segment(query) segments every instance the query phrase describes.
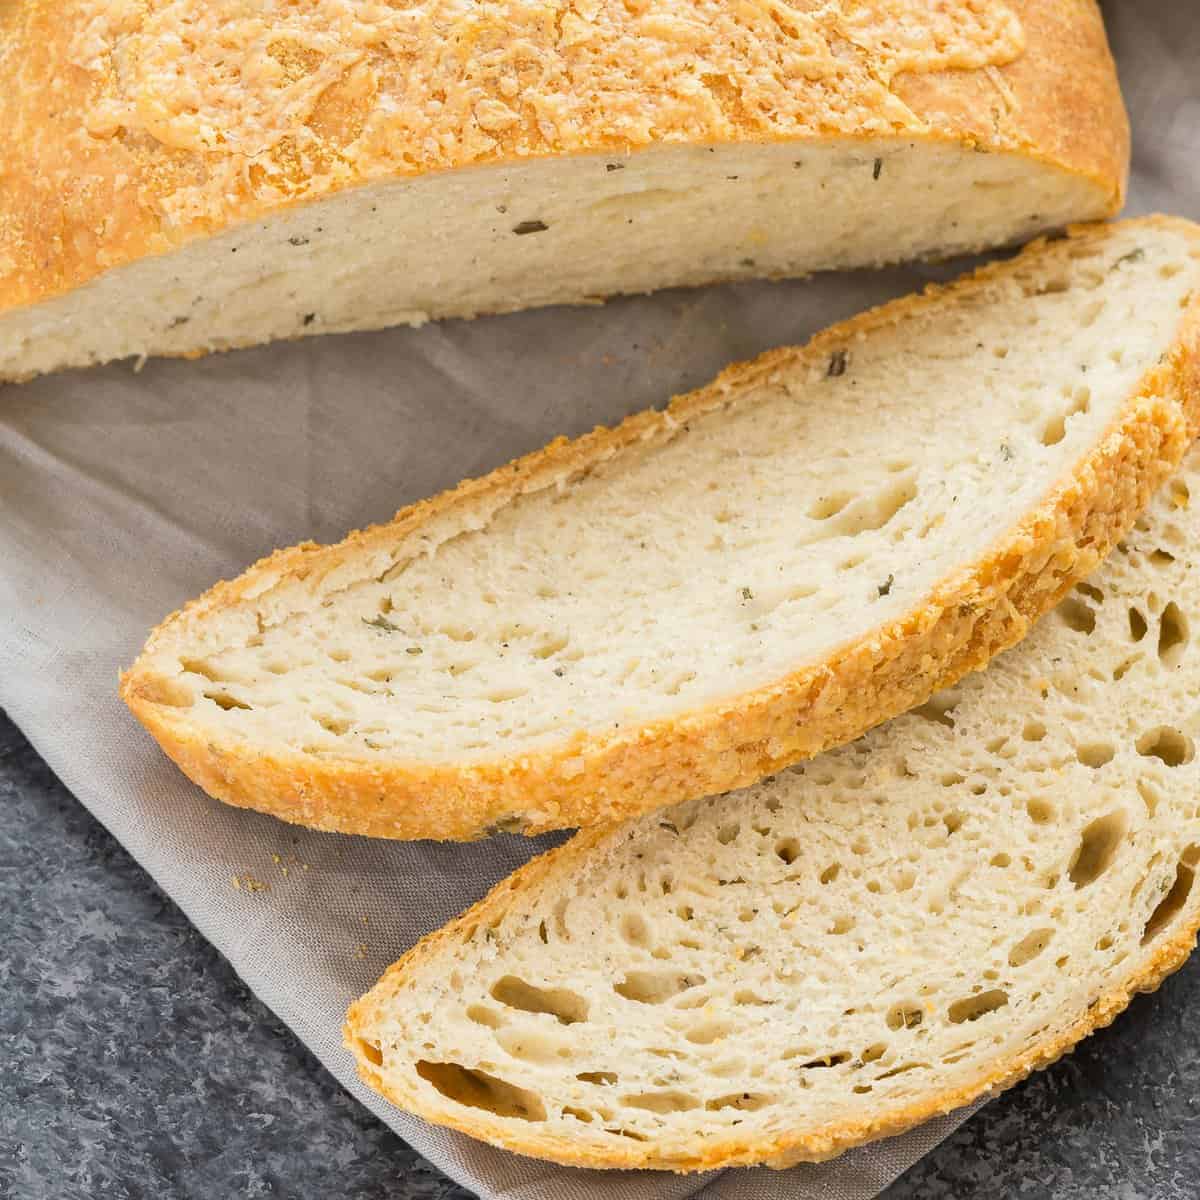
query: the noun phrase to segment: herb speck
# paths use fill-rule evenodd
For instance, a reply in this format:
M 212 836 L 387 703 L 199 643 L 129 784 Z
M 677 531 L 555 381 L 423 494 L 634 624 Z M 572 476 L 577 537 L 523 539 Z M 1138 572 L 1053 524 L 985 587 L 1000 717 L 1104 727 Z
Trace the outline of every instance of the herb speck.
M 878 180 L 881 174 L 883 163 L 882 158 L 878 157 L 874 159 L 872 179 L 874 180 Z
M 523 235 L 546 231 L 548 227 L 542 220 L 526 220 L 520 222 L 513 228 L 512 232 L 518 236 Z
M 880 597 L 886 596 L 890 593 L 894 580 L 894 574 L 889 574 L 883 584 L 877 586 L 877 590 Z
M 847 366 L 848 358 L 847 351 L 841 349 L 833 352 L 830 358 L 827 370 L 827 377 L 834 378 L 844 375 Z
M 748 587 L 744 586 L 740 588 L 740 595 L 743 601 L 749 601 L 753 599 L 753 591 Z
M 400 628 L 388 620 L 384 616 L 380 615 L 372 619 L 362 618 L 364 624 L 382 631 L 390 633 L 400 632 Z

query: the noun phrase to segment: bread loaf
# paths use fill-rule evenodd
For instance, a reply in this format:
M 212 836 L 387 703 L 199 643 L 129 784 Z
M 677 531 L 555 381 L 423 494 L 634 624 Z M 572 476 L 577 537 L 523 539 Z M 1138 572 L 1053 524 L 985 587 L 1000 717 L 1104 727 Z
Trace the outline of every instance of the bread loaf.
M 288 337 L 493 312 L 715 280 L 776 276 L 979 249 L 1118 210 L 1128 159 L 1128 129 L 1097 6 L 1090 0 L 890 1 L 795 6 L 722 0 L 581 0 L 577 3 L 331 0 L 242 4 L 234 0 L 15 0 L 0 9 L 0 380 L 129 356 L 194 354 Z
M 518 1152 L 590 1167 L 704 1168 L 825 1158 L 994 1092 L 1055 1059 L 1184 961 L 1200 923 L 1200 761 L 1200 453 L 1195 453 L 1107 563 L 991 668 L 859 740 L 747 790 L 691 803 L 605 831 L 589 831 L 529 864 L 454 923 L 415 946 L 349 1013 L 346 1035 L 364 1080 L 404 1109 Z
M 121 685 L 127 703 L 184 771 L 215 797 L 315 827 L 390 837 L 473 838 L 495 829 L 543 830 L 611 821 L 665 804 L 741 785 L 845 740 L 912 705 L 1013 642 L 1121 536 L 1193 437 L 1200 414 L 1200 363 L 1197 359 L 1200 231 L 1186 222 L 1152 219 L 1086 229 L 926 296 L 901 300 L 723 374 L 712 386 L 574 442 L 561 442 L 332 546 L 284 550 L 193 603 L 159 627 Z

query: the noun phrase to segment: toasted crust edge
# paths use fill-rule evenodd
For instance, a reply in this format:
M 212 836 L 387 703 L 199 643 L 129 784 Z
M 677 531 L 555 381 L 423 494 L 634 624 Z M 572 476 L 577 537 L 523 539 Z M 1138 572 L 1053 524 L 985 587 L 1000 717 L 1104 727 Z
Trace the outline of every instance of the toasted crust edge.
M 92 86 L 70 59 L 75 13 L 56 13 L 42 0 L 26 0 L 8 15 L 11 22 L 28 12 L 31 24 L 16 27 L 17 44 L 2 65 L 8 88 L 0 91 L 0 122 L 22 131 L 11 151 L 21 168 L 12 172 L 0 229 L 0 267 L 0 314 L 61 296 L 116 268 L 171 252 L 191 242 L 365 185 L 490 165 L 515 165 L 528 159 L 619 151 L 637 153 L 658 145 L 712 145 L 753 141 L 819 144 L 824 133 L 799 137 L 777 130 L 763 133 L 736 125 L 732 134 L 718 127 L 669 131 L 665 140 L 631 144 L 608 133 L 600 113 L 569 148 L 548 139 L 530 153 L 471 155 L 462 136 L 426 170 L 401 169 L 389 154 L 361 153 L 336 176 L 309 179 L 294 195 L 267 202 L 240 188 L 223 194 L 215 184 L 210 190 L 219 213 L 170 226 L 158 210 L 170 187 L 161 168 L 172 156 L 166 149 L 144 162 L 110 141 L 102 149 L 56 144 L 66 126 L 47 117 L 40 100 L 30 100 L 29 78 L 56 78 L 60 84 L 56 116 L 81 118 Z M 1093 216 L 1114 216 L 1123 204 L 1129 163 L 1129 125 L 1100 10 L 1095 0 L 1007 0 L 1025 31 L 1025 49 L 1016 59 L 1001 66 L 896 75 L 894 90 L 916 120 L 893 131 L 895 136 L 960 144 L 999 153 L 1015 153 L 1090 181 L 1103 199 Z M 61 178 L 92 177 L 88 188 L 64 199 Z M 49 151 L 56 159 L 53 179 L 43 178 L 38 167 Z M 46 32 L 45 9 L 55 18 Z
M 452 922 L 422 939 L 387 970 L 373 988 L 349 1007 L 343 1029 L 344 1044 L 353 1054 L 360 1079 L 395 1105 L 433 1123 L 445 1126 L 510 1151 L 566 1165 L 602 1169 L 651 1169 L 687 1173 L 737 1166 L 764 1165 L 777 1169 L 830 1159 L 856 1146 L 898 1134 L 1016 1084 L 1036 1070 L 1050 1066 L 1090 1034 L 1112 1023 L 1138 993 L 1151 992 L 1184 963 L 1195 946 L 1200 925 L 1200 905 L 1193 901 L 1192 912 L 1139 965 L 1129 971 L 1122 980 L 1096 998 L 1061 1032 L 1017 1055 L 1001 1059 L 967 1083 L 942 1089 L 876 1117 L 791 1132 L 769 1140 L 730 1139 L 705 1141 L 694 1154 L 658 1155 L 649 1143 L 632 1143 L 620 1153 L 602 1153 L 582 1149 L 565 1138 L 513 1137 L 510 1128 L 482 1117 L 472 1118 L 470 1108 L 449 1109 L 426 1103 L 421 1096 L 391 1087 L 364 1052 L 360 1039 L 402 984 L 409 966 L 433 957 L 469 923 L 488 924 L 504 915 L 513 896 L 542 886 L 556 874 L 572 874 L 576 864 L 589 861 L 613 833 L 602 829 L 580 832 L 566 844 L 541 855 L 495 886 L 484 898 Z
M 1099 445 L 1033 512 L 977 562 L 943 580 L 925 603 L 831 656 L 758 690 L 615 736 L 581 735 L 573 742 L 512 759 L 458 766 L 306 758 L 300 754 L 270 755 L 233 740 L 220 744 L 190 725 L 184 711 L 159 702 L 168 683 L 146 663 L 155 646 L 213 611 L 254 594 L 262 580 L 326 570 L 352 555 L 404 535 L 433 517 L 487 502 L 503 503 L 522 492 L 594 463 L 664 427 L 728 402 L 731 394 L 801 356 L 823 356 L 851 337 L 930 306 L 949 289 L 976 290 L 999 273 L 1016 271 L 1043 243 L 1006 262 L 991 264 L 955 283 L 896 300 L 819 334 L 805 348 L 778 350 L 728 369 L 705 389 L 677 398 L 666 412 L 647 411 L 573 441 L 560 440 L 491 474 L 401 511 L 392 523 L 357 532 L 333 547 L 306 544 L 277 552 L 168 617 L 152 634 L 142 655 L 121 680 L 121 696 L 171 759 L 207 793 L 227 803 L 268 813 L 313 828 L 389 838 L 471 840 L 521 816 L 525 833 L 614 822 L 683 799 L 739 787 L 844 741 L 913 706 L 1019 640 L 1031 623 L 1102 559 L 1178 463 L 1200 428 L 1200 295 L 1192 299 L 1172 348 L 1145 377 Z M 1200 227 L 1171 217 L 1072 229 L 1073 238 L 1105 237 L 1109 230 L 1132 225 L 1171 226 L 1200 245 Z

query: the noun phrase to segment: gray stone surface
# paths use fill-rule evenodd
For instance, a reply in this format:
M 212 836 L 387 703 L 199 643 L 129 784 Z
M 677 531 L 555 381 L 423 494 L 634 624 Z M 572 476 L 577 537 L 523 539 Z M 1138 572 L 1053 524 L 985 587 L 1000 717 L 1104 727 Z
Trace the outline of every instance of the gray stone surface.
M 287 1029 L 249 993 L 230 968 L 108 834 L 75 802 L 11 724 L 0 714 L 0 1160 L 0 1197 L 4 1200 L 217 1200 L 265 1197 L 379 1200 L 465 1200 L 470 1194 L 447 1181 L 342 1090 Z M 887 1200 L 1053 1198 L 1057 1200 L 1190 1200 L 1200 1199 L 1200 958 L 1075 1054 L 996 1101 L 889 1190 Z

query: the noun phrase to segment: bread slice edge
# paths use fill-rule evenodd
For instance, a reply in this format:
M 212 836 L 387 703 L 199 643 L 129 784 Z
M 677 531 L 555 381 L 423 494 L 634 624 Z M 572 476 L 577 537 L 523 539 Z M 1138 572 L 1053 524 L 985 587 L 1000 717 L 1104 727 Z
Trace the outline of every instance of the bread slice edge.
M 859 1145 L 899 1134 L 1018 1083 L 1033 1072 L 1053 1064 L 1086 1037 L 1112 1023 L 1139 993 L 1153 992 L 1184 963 L 1195 947 L 1200 926 L 1200 911 L 1161 941 L 1114 986 L 1097 997 L 1070 1026 L 1015 1055 L 1003 1056 L 969 1082 L 949 1087 L 858 1121 L 835 1123 L 770 1139 L 723 1138 L 705 1140 L 692 1155 L 662 1156 L 649 1145 L 631 1141 L 621 1154 L 591 1151 L 565 1139 L 550 1137 L 514 1138 L 509 1124 L 491 1121 L 484 1111 L 428 1104 L 419 1093 L 395 1089 L 376 1068 L 362 1036 L 413 964 L 438 956 L 443 944 L 455 940 L 467 925 L 484 925 L 505 915 L 515 894 L 534 890 L 555 874 L 569 875 L 598 852 L 611 834 L 604 830 L 581 831 L 569 843 L 540 855 L 494 887 L 484 898 L 446 926 L 424 937 L 389 968 L 373 988 L 349 1007 L 343 1029 L 344 1044 L 353 1054 L 358 1075 L 363 1082 L 397 1106 L 422 1118 L 517 1153 L 565 1165 L 597 1169 L 649 1169 L 688 1173 L 738 1166 L 765 1165 L 779 1170 L 804 1162 L 823 1162 Z
M 521 494 L 541 489 L 693 416 L 718 408 L 759 379 L 791 363 L 826 356 L 849 338 L 878 329 L 935 304 L 947 292 L 971 293 L 998 275 L 1017 272 L 1047 246 L 1042 238 L 1011 259 L 987 265 L 960 280 L 893 301 L 818 333 L 805 347 L 780 349 L 728 368 L 708 386 L 675 399 L 665 411 L 644 412 L 571 441 L 562 438 L 494 472 L 400 511 L 392 522 L 355 533 L 332 547 L 305 543 L 261 560 L 236 580 L 223 582 L 162 622 L 121 682 L 121 696 L 174 762 L 209 794 L 231 805 L 256 809 L 308 827 L 381 837 L 470 840 L 500 829 L 536 834 L 553 829 L 608 823 L 688 798 L 739 787 L 851 738 L 926 699 L 1014 643 L 1115 545 L 1200 432 L 1200 295 L 1182 312 L 1174 344 L 1141 380 L 1100 442 L 1043 502 L 974 562 L 943 580 L 925 603 L 837 651 L 823 663 L 803 667 L 764 687 L 615 735 L 591 734 L 516 758 L 456 765 L 307 757 L 297 753 L 269 753 L 231 738 L 218 744 L 171 703 L 171 682 L 147 664 L 152 650 L 218 609 L 248 601 L 284 579 L 326 574 L 354 554 L 378 551 L 433 519 L 462 518 L 464 528 Z M 1200 226 L 1157 215 L 1126 222 L 1072 227 L 1068 238 L 1104 238 L 1115 228 L 1173 228 L 1200 247 Z

